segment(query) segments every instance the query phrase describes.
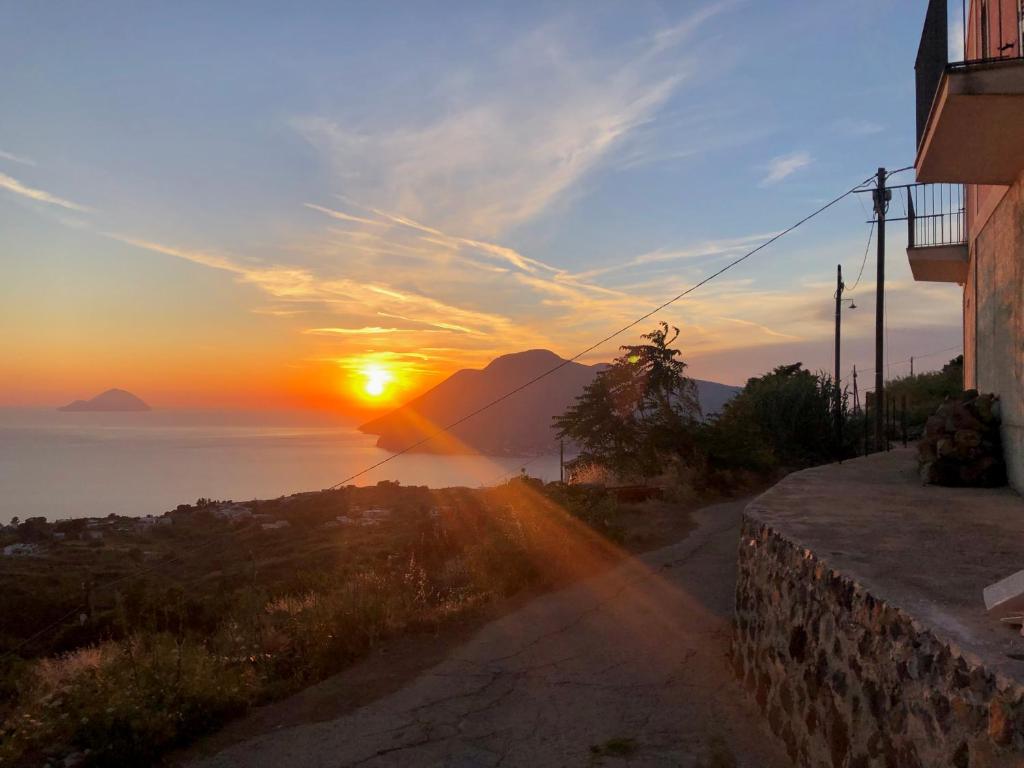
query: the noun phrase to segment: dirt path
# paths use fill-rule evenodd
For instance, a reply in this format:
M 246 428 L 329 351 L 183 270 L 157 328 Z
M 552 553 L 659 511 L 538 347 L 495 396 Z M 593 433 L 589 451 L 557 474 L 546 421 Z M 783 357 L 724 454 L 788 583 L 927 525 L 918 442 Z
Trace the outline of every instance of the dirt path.
M 242 742 L 190 765 L 194 768 L 233 766 L 543 766 L 677 766 L 774 768 L 788 765 L 782 752 L 770 741 L 759 717 L 731 677 L 726 659 L 741 502 L 712 506 L 695 514 L 698 527 L 682 542 L 630 560 L 603 575 L 537 599 L 490 624 L 410 684 L 355 711 L 333 719 L 281 729 Z

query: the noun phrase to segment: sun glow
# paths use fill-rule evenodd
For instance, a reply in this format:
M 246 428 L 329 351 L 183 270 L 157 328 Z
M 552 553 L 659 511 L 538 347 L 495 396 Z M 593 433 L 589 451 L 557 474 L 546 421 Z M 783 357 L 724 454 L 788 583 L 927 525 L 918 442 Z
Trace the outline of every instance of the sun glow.
M 364 381 L 363 384 L 363 390 L 365 394 L 372 398 L 378 398 L 383 396 L 386 392 L 388 383 L 393 379 L 392 374 L 385 369 L 379 366 L 370 366 L 363 370 Z

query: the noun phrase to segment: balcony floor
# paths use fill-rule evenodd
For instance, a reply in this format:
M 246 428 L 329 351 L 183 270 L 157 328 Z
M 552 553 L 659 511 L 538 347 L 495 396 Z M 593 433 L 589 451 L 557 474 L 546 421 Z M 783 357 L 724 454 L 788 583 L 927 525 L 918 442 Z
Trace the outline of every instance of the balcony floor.
M 1024 169 L 1024 143 L 1021 139 L 1021 127 L 1024 123 L 1024 58 L 976 65 L 945 72 L 938 87 L 920 146 L 916 163 L 917 179 L 922 182 L 951 182 L 1002 185 L 1012 184 Z
M 956 244 L 907 248 L 907 253 L 910 266 L 915 281 L 965 283 L 967 278 L 969 262 L 967 244 Z

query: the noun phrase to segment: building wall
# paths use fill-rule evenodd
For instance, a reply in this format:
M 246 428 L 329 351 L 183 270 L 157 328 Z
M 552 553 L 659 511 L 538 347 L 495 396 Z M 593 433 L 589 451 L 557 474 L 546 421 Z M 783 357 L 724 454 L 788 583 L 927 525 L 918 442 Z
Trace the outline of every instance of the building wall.
M 975 298 L 976 288 L 976 271 L 977 261 L 972 257 L 969 265 L 967 281 L 964 286 L 963 301 L 963 339 L 964 361 L 964 385 L 965 389 L 977 388 L 975 372 L 976 368 L 976 302 Z
M 1017 47 L 1021 41 L 1021 30 L 1018 24 L 1018 0 L 970 0 L 967 21 L 967 33 L 964 41 L 965 59 L 991 59 L 1017 54 Z M 980 23 L 983 6 L 988 21 L 984 34 Z
M 770 526 L 745 514 L 741 532 L 736 593 L 736 619 L 732 651 L 734 669 L 767 718 L 770 728 L 785 746 L 794 764 L 803 768 L 1020 768 L 1024 761 L 1024 690 L 963 654 L 956 646 L 938 637 L 909 615 L 876 596 Z
M 1004 448 L 1011 484 L 1019 490 L 1024 490 L 1024 309 L 1021 305 L 1024 300 L 1024 176 L 1000 197 L 984 220 L 972 215 L 969 227 L 971 259 L 970 272 L 964 300 L 965 358 L 965 383 L 984 392 L 991 392 L 1000 395 Z M 995 201 L 989 192 L 989 202 Z

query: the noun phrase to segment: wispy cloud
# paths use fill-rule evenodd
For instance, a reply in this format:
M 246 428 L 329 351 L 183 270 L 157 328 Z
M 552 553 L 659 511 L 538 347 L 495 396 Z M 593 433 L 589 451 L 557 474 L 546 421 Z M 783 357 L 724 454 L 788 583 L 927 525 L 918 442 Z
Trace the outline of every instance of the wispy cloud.
M 30 158 L 12 153 L 0 150 L 0 159 L 20 164 L 30 166 L 34 166 L 36 165 L 35 161 Z
M 658 249 L 641 254 L 628 259 L 620 260 L 613 264 L 579 273 L 573 276 L 578 279 L 589 279 L 619 271 L 633 269 L 641 266 L 660 263 L 739 254 L 777 234 L 768 232 L 720 240 L 708 241 L 690 247 L 677 249 Z
M 75 211 L 84 212 L 91 211 L 88 207 L 57 196 L 43 190 L 31 187 L 6 174 L 0 173 L 0 188 L 29 199 Z
M 402 329 L 391 327 L 367 326 L 356 328 L 333 327 L 321 328 L 313 328 L 305 329 L 303 332 L 310 335 L 379 335 L 400 332 Z
M 775 184 L 787 178 L 799 170 L 808 166 L 812 163 L 812 156 L 807 151 L 797 151 L 771 159 L 767 167 L 767 173 L 760 183 L 763 186 Z
M 292 126 L 325 156 L 349 194 L 378 209 L 400 212 L 411 220 L 430 221 L 441 229 L 462 232 L 472 239 L 489 239 L 548 210 L 553 204 L 566 198 L 590 172 L 608 160 L 635 130 L 651 122 L 676 89 L 697 70 L 697 55 L 685 46 L 697 29 L 727 5 L 714 2 L 671 28 L 652 35 L 641 43 L 608 50 L 600 58 L 574 49 L 572 31 L 551 25 L 518 39 L 480 64 L 479 71 L 436 96 L 436 115 L 409 126 L 375 125 L 368 118 L 339 115 L 307 115 L 293 119 Z M 489 85 L 491 73 L 518 72 L 517 77 L 498 90 Z
M 357 317 L 370 315 L 391 316 L 411 316 L 424 325 L 458 330 L 468 334 L 486 336 L 494 334 L 515 338 L 519 337 L 520 327 L 509 318 L 499 313 L 473 309 L 448 302 L 418 292 L 379 281 L 360 280 L 315 272 L 311 268 L 281 264 L 266 264 L 250 262 L 228 254 L 174 246 L 113 232 L 104 232 L 104 236 L 131 246 L 189 261 L 193 263 L 233 274 L 240 282 L 256 286 L 279 302 L 319 305 L 321 309 Z M 338 336 L 346 333 L 339 328 L 332 332 Z M 360 335 L 364 331 L 356 330 L 351 335 Z M 379 328 L 367 326 L 377 332 L 382 332 Z

